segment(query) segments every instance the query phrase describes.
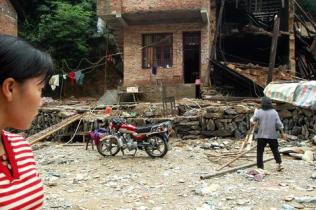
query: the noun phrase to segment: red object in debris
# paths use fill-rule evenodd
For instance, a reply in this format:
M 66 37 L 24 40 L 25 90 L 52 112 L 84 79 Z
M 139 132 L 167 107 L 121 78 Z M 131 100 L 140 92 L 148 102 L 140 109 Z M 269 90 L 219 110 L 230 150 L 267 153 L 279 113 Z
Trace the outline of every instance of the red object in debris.
M 110 115 L 112 111 L 111 107 L 107 106 L 104 111 L 105 116 L 106 115 Z

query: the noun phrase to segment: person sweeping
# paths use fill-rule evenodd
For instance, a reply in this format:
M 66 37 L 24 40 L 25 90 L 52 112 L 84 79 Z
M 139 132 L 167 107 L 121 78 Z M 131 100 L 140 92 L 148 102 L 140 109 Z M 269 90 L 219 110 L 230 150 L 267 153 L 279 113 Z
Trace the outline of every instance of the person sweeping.
M 263 155 L 264 149 L 268 143 L 270 148 L 271 149 L 275 160 L 277 164 L 277 171 L 281 171 L 284 169 L 278 147 L 279 147 L 277 138 L 280 131 L 282 138 L 286 140 L 286 135 L 283 130 L 284 128 L 283 123 L 282 123 L 276 110 L 273 108 L 271 99 L 267 97 L 263 97 L 261 100 L 261 108 L 255 110 L 254 114 L 250 120 L 252 126 L 256 126 L 258 130 L 255 137 L 257 140 L 257 167 L 263 169 L 264 169 L 263 159 Z

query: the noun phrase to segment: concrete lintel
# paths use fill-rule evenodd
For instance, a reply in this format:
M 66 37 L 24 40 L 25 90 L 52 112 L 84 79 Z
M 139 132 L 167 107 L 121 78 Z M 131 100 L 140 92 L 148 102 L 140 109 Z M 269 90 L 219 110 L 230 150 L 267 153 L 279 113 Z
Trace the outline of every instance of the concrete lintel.
M 209 15 L 207 9 L 201 9 L 200 11 L 202 19 L 203 24 L 204 23 L 208 23 L 209 21 Z
M 123 27 L 127 27 L 128 25 L 128 24 L 122 16 L 122 14 L 117 12 L 116 13 L 115 17 L 116 15 L 116 17 L 119 21 Z

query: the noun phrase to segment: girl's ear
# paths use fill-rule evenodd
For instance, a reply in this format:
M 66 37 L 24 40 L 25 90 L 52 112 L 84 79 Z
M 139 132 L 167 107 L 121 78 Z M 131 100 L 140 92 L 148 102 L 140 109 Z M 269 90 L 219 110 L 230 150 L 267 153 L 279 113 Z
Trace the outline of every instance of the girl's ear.
M 5 100 L 9 102 L 11 102 L 13 99 L 13 93 L 14 89 L 16 86 L 16 81 L 12 78 L 8 78 L 4 80 L 1 86 L 1 90 Z

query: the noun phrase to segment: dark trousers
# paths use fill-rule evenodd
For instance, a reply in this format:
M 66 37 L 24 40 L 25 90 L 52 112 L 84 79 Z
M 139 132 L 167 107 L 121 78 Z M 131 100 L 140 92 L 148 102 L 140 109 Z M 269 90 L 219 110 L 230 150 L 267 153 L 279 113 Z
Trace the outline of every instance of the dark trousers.
M 263 159 L 263 155 L 264 149 L 267 144 L 269 144 L 269 146 L 272 151 L 274 158 L 276 162 L 277 163 L 281 163 L 281 157 L 278 148 L 278 143 L 277 139 L 264 139 L 260 138 L 258 139 L 257 140 L 257 167 L 262 169 L 264 168 Z

